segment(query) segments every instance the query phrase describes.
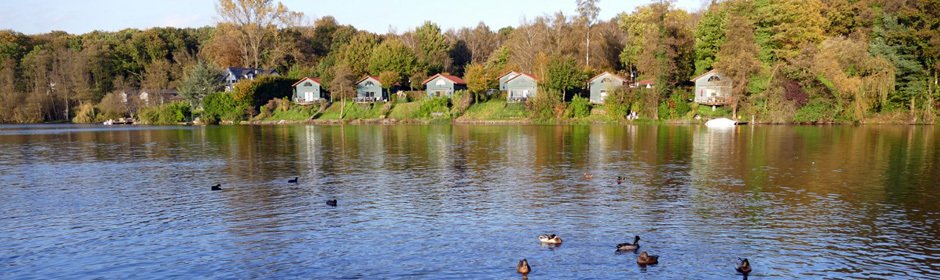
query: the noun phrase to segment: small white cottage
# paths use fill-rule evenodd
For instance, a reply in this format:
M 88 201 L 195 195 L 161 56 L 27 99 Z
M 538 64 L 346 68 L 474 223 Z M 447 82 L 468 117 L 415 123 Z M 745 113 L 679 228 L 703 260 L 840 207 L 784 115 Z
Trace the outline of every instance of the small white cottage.
M 719 106 L 729 104 L 732 90 L 732 81 L 722 74 L 714 70 L 710 71 L 692 79 L 695 84 L 694 102 L 705 105 L 714 106 Z

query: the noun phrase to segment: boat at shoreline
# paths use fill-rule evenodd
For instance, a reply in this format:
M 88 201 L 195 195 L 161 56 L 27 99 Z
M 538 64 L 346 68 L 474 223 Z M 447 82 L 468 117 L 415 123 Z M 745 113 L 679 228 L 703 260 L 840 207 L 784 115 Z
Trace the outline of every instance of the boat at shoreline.
M 705 127 L 719 129 L 731 128 L 735 127 L 738 123 L 739 122 L 726 118 L 718 118 L 707 121 L 705 124 L 707 126 Z

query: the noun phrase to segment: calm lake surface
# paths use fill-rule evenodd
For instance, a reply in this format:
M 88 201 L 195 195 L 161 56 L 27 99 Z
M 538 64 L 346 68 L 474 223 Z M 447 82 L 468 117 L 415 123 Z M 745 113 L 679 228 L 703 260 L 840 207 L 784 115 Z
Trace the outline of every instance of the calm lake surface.
M 731 131 L 710 131 L 703 126 L 407 126 L 319 126 L 117 127 L 62 125 L 3 125 L 0 134 L 0 279 L 134 278 L 331 279 L 381 278 L 432 279 L 518 279 L 515 262 L 526 257 L 532 266 L 531 279 L 734 279 L 737 257 L 749 257 L 754 268 L 751 279 L 862 278 L 903 279 L 940 278 L 940 130 L 932 126 L 743 126 Z M 633 235 L 641 235 L 641 250 L 660 255 L 660 265 L 639 268 L 634 253 L 615 254 L 615 244 L 630 241 Z M 541 247 L 535 236 L 542 233 L 558 233 L 565 242 L 558 248 Z M 325 205 L 327 199 L 338 199 L 338 208 Z M 301 177 L 298 185 L 286 183 L 295 176 Z M 625 176 L 624 185 L 616 185 L 616 176 Z M 584 171 L 593 174 L 593 180 L 582 179 Z M 221 193 L 208 189 L 221 182 Z

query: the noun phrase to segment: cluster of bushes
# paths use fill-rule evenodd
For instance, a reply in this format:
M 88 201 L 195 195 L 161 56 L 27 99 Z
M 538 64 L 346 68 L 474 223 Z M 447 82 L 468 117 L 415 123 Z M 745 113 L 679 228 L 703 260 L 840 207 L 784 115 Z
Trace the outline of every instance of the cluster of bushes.
M 451 116 L 458 116 L 463 115 L 466 111 L 474 102 L 474 95 L 468 91 L 464 90 L 459 91 L 455 92 L 452 98 L 453 107 L 451 110 Z
M 292 85 L 296 80 L 285 77 L 275 76 L 262 76 L 251 80 L 243 80 L 236 84 L 231 94 L 234 99 L 237 103 L 255 108 L 265 105 L 269 101 L 276 98 L 288 98 L 292 95 L 293 89 Z
M 190 105 L 186 102 L 181 101 L 142 109 L 139 114 L 139 122 L 143 124 L 158 125 L 172 125 L 192 120 L 192 111 Z
M 209 123 L 217 123 L 221 121 L 230 121 L 235 122 L 243 120 L 245 115 L 250 111 L 247 105 L 236 101 L 232 94 L 224 92 L 218 92 L 206 96 L 203 100 L 203 105 L 201 117 L 204 122 Z
M 692 112 L 689 100 L 691 100 L 692 95 L 688 91 L 682 90 L 676 90 L 670 97 L 663 102 L 660 102 L 658 108 L 658 119 L 680 119 L 685 118 L 687 119 L 693 117 L 687 113 Z
M 572 100 L 567 106 L 565 113 L 565 117 L 570 119 L 583 118 L 588 117 L 591 113 L 591 108 L 590 99 L 578 96 L 574 96 Z
M 94 123 L 98 122 L 98 111 L 93 104 L 89 103 L 81 103 L 76 110 L 76 114 L 72 121 L 72 122 L 77 123 Z
M 419 101 L 419 106 L 417 110 L 413 113 L 411 117 L 417 119 L 429 119 L 435 117 L 435 113 L 444 114 L 440 117 L 445 117 L 447 118 L 451 117 L 450 112 L 450 98 L 444 97 L 430 97 Z
M 561 101 L 561 97 L 560 93 L 544 91 L 538 94 L 534 97 L 526 100 L 525 105 L 531 119 L 538 122 L 545 122 L 554 120 L 559 117 L 561 117 L 565 109 L 565 103 Z

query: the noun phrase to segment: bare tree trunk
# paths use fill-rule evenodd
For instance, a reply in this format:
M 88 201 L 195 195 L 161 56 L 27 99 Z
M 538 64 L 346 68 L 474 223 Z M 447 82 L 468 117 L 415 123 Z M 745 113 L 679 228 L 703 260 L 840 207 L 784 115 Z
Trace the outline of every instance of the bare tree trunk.
M 342 100 L 341 109 L 341 113 L 339 118 L 341 121 L 344 117 L 344 113 L 346 104 L 346 100 L 344 97 Z
M 589 61 L 591 49 L 590 51 L 590 27 L 588 27 L 588 30 L 586 38 L 586 52 L 585 50 L 586 59 L 585 66 L 589 67 L 590 65 Z
M 738 100 L 737 98 L 733 98 L 732 103 L 732 119 L 736 121 L 738 120 L 737 112 L 738 108 Z

